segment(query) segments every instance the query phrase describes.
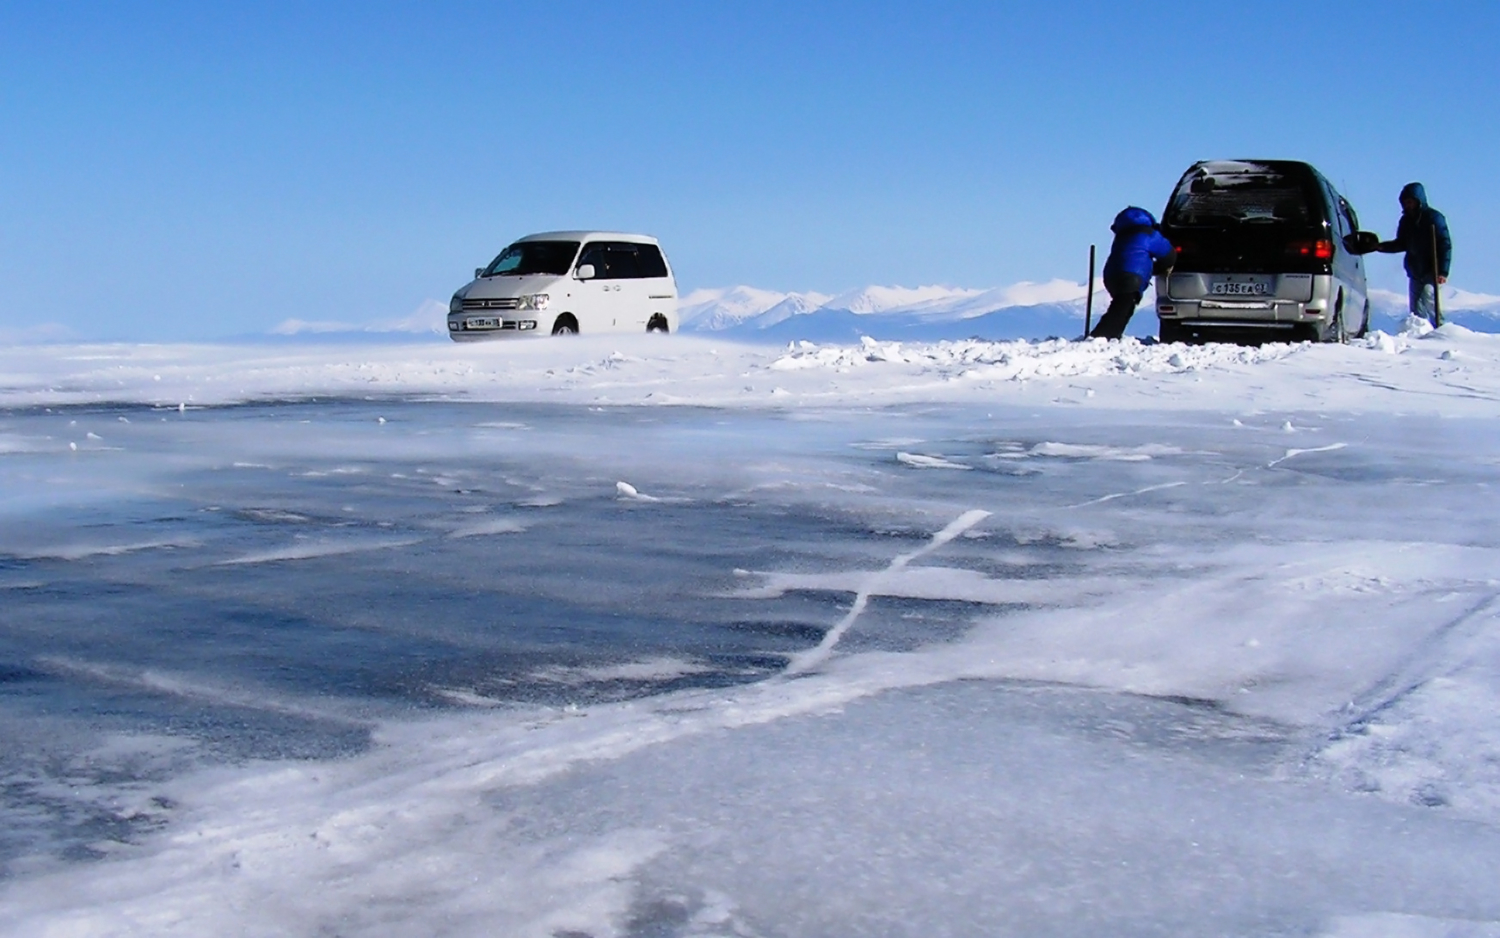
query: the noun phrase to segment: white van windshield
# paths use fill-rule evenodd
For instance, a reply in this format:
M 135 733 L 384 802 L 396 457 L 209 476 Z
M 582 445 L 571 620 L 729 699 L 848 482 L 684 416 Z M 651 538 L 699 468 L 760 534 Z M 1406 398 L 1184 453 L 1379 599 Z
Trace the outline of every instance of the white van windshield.
M 520 276 L 536 274 L 563 275 L 569 271 L 581 243 L 574 241 L 525 241 L 509 245 L 484 271 L 482 277 L 503 276 Z

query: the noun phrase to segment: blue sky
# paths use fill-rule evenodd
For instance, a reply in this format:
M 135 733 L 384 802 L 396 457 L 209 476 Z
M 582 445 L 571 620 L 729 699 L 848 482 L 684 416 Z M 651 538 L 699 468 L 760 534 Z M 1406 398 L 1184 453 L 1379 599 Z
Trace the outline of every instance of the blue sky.
M 361 321 L 408 315 L 427 299 L 443 300 L 512 238 L 535 230 L 590 226 L 645 231 L 662 237 L 684 289 L 745 283 L 771 289 L 836 291 L 871 284 L 987 286 L 1084 275 L 1088 243 L 1107 245 L 1112 214 L 1131 202 L 1159 211 L 1179 173 L 1198 158 L 1248 156 L 1312 160 L 1353 200 L 1366 227 L 1391 236 L 1401 184 L 1421 179 L 1455 232 L 1455 285 L 1500 294 L 1500 186 L 1497 181 L 1500 3 L 1421 5 L 1374 2 L 1190 4 L 775 2 L 585 3 L 38 3 L 0 2 L 0 337 L 52 323 L 89 337 L 146 341 L 262 333 L 288 317 Z M 1371 265 L 1375 285 L 1402 288 L 1399 258 L 1377 257 Z

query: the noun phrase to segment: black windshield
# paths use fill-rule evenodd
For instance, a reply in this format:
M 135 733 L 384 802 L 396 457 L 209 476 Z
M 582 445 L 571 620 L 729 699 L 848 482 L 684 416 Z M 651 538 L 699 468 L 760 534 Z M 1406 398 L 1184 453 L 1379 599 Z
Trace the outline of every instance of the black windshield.
M 568 273 L 579 248 L 579 242 L 561 241 L 524 241 L 509 245 L 485 270 L 481 276 L 519 276 L 535 274 L 563 275 Z
M 1172 197 L 1164 222 L 1170 225 L 1193 226 L 1235 224 L 1291 224 L 1304 226 L 1314 221 L 1311 205 L 1310 181 L 1268 166 L 1251 164 L 1233 164 L 1220 169 L 1200 169 L 1185 176 Z

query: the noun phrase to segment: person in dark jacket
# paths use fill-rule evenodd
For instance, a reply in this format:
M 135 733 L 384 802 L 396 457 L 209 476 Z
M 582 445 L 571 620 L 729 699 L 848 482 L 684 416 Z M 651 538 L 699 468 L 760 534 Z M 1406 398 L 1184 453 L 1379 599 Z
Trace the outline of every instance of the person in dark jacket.
M 1394 239 L 1379 243 L 1378 250 L 1383 253 L 1405 253 L 1404 265 L 1409 281 L 1409 310 L 1412 315 L 1419 316 L 1437 326 L 1442 324 L 1437 312 L 1436 289 L 1447 281 L 1451 260 L 1452 245 L 1447 223 L 1443 214 L 1428 205 L 1424 185 L 1414 181 L 1402 188 L 1399 198 L 1403 213 Z
M 1145 287 L 1154 273 L 1169 269 L 1175 257 L 1174 246 L 1157 230 L 1156 221 L 1149 211 L 1131 205 L 1117 215 L 1111 227 L 1115 237 L 1103 270 L 1104 285 L 1111 298 L 1110 305 L 1090 335 L 1095 338 L 1117 339 L 1121 337 L 1142 297 Z

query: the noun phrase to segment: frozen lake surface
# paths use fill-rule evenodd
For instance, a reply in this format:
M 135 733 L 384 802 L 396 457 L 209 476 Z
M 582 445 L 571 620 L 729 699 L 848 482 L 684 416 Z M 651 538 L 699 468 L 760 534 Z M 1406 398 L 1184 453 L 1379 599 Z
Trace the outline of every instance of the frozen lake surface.
M 428 394 L 172 407 L 133 401 L 16 406 L 0 413 L 0 924 L 6 934 L 711 936 L 940 935 L 1500 935 L 1499 512 L 1493 496 L 1500 437 L 1482 404 L 1445 416 L 1300 406 L 1091 408 L 1063 385 L 1040 401 L 937 400 L 768 408 L 439 400 Z

